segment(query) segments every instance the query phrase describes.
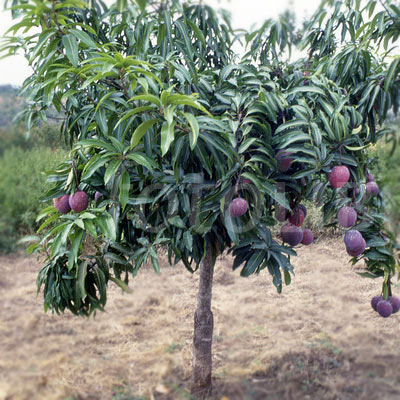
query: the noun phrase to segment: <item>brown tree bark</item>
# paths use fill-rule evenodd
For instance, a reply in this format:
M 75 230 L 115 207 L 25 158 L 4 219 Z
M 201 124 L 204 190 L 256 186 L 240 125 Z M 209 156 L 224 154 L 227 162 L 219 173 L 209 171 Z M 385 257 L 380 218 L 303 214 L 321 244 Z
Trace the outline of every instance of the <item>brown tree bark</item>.
M 212 287 L 214 268 L 212 261 L 212 256 L 210 246 L 207 246 L 206 256 L 201 263 L 200 268 L 200 276 L 197 303 L 194 319 L 193 360 L 193 379 L 191 393 L 196 399 L 204 398 L 211 394 L 212 386 L 212 349 L 213 327 L 213 314 L 211 310 Z

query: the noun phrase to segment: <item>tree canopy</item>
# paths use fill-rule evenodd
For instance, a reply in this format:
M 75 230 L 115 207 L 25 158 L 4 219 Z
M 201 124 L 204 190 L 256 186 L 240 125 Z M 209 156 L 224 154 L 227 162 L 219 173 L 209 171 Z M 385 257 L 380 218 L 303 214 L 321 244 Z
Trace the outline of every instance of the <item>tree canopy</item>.
M 388 1 L 381 11 L 377 1 L 325 1 L 302 30 L 296 31 L 288 12 L 276 21 L 268 20 L 259 29 L 249 32 L 234 30 L 226 13 L 219 15 L 209 5 L 193 1 L 119 0 L 110 7 L 100 0 L 12 0 L 12 13 L 22 18 L 10 30 L 2 51 L 8 55 L 23 50 L 34 71 L 21 88 L 30 101 L 24 115 L 29 129 L 53 106 L 64 116 L 62 130 L 71 148 L 70 159 L 49 174 L 48 179 L 52 186 L 44 198 L 50 199 L 80 190 L 89 194 L 89 208 L 81 212 L 61 214 L 52 205 L 42 212 L 41 240 L 30 247 L 30 251 L 46 252 L 46 262 L 38 277 L 38 287 L 44 287 L 45 309 L 86 315 L 105 306 L 107 283 L 111 280 L 125 290 L 130 276 L 135 276 L 144 263 L 151 261 L 155 271 L 159 272 L 157 249 L 166 247 L 171 265 L 181 261 L 189 271 L 195 271 L 208 251 L 213 259 L 227 249 L 234 255 L 233 269 L 241 268 L 241 275 L 246 276 L 268 270 L 279 293 L 291 281 L 293 248 L 282 243 L 271 235 L 279 206 L 293 210 L 305 198 L 323 206 L 324 220 L 335 223 L 338 209 L 351 203 L 358 211 L 357 227 L 366 241 L 367 249 L 352 261 L 364 258 L 366 265 L 365 276 L 384 277 L 383 294 L 391 294 L 390 281 L 398 269 L 396 240 L 385 224 L 383 196 L 365 196 L 369 162 L 367 149 L 386 134 L 381 125 L 390 111 L 398 112 L 400 58 L 393 55 L 392 48 L 400 33 L 400 8 Z M 332 188 L 326 176 L 333 168 L 340 165 L 348 166 L 351 184 L 338 189 Z M 239 195 L 249 203 L 249 211 L 240 218 L 232 217 L 228 210 L 230 201 Z M 294 61 L 287 56 L 296 45 L 307 55 Z M 294 160 L 285 171 L 278 167 L 281 154 Z M 96 191 L 102 196 L 94 201 Z

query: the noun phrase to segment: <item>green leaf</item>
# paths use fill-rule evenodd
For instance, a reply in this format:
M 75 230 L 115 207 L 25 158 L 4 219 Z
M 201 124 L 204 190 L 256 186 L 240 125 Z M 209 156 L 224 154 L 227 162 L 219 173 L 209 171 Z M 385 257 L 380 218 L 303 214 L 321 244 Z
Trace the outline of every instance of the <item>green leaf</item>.
M 356 273 L 362 277 L 373 279 L 379 278 L 382 276 L 380 275 L 376 275 L 372 273 L 368 272 L 357 272 L 356 270 Z
M 289 271 L 285 269 L 284 272 L 284 277 L 285 283 L 287 286 L 290 285 L 291 281 L 291 276 Z
M 261 265 L 267 253 L 265 250 L 259 250 L 254 252 L 241 271 L 240 275 L 244 277 L 247 277 L 254 273 Z
M 226 229 L 231 240 L 236 244 L 238 244 L 240 239 L 239 238 L 238 226 L 236 224 L 234 220 L 234 217 L 231 216 L 229 210 L 226 210 L 224 216 L 225 229 Z
M 138 144 L 145 134 L 152 126 L 158 122 L 159 122 L 159 119 L 151 119 L 143 122 L 137 127 L 132 135 L 130 143 L 130 149 L 131 149 L 135 148 L 137 144 Z
M 136 107 L 136 108 L 125 113 L 124 114 L 123 116 L 118 122 L 115 126 L 114 129 L 118 128 L 119 125 L 127 119 L 137 114 L 149 112 L 147 111 L 153 111 L 157 109 L 153 106 L 142 106 L 140 107 Z
M 100 230 L 109 240 L 114 241 L 116 240 L 116 229 L 114 221 L 111 216 L 111 215 L 107 214 L 109 215 L 99 217 L 95 220 L 93 220 Z M 91 221 L 86 221 L 85 219 L 85 226 L 90 222 L 91 224 Z
M 151 255 L 151 260 L 154 271 L 159 275 L 160 273 L 160 268 L 157 255 Z
M 147 0 L 135 0 L 139 7 L 142 12 L 145 10 L 147 2 Z
M 77 142 L 75 148 L 81 147 L 79 146 L 96 148 L 108 150 L 110 152 L 116 152 L 117 150 L 113 145 L 105 141 L 96 139 L 88 139 Z
M 78 65 L 79 58 L 78 57 L 78 41 L 76 37 L 71 34 L 67 34 L 62 37 L 62 42 L 66 51 L 66 54 L 72 65 L 76 68 Z
M 78 278 L 76 284 L 76 292 L 79 299 L 80 300 L 84 300 L 87 295 L 86 289 L 85 286 L 85 282 L 87 274 L 88 266 L 88 262 L 86 261 L 81 261 L 79 265 L 78 274 Z
M 375 237 L 368 240 L 367 240 L 366 245 L 367 249 L 369 247 L 377 247 L 386 246 L 387 242 L 379 237 Z
M 184 113 L 184 115 L 188 121 L 189 124 L 191 128 L 190 142 L 190 146 L 192 150 L 193 150 L 196 145 L 199 134 L 199 125 L 197 120 L 194 115 L 193 115 L 189 113 Z
M 292 120 L 282 124 L 276 129 L 275 134 L 277 134 L 284 131 L 284 130 L 288 130 L 294 128 L 296 128 L 302 126 L 306 126 L 308 125 L 308 121 L 300 120 Z
M 193 237 L 190 231 L 186 231 L 183 235 L 183 239 L 184 239 L 185 246 L 189 252 L 192 252 L 193 250 Z
M 118 170 L 122 163 L 122 160 L 118 159 L 113 159 L 109 164 L 106 170 L 104 177 L 104 184 L 107 185 L 107 184 L 111 178 Z
M 84 180 L 90 178 L 99 168 L 103 167 L 105 163 L 109 160 L 109 157 L 99 154 L 95 154 L 89 161 L 85 166 L 82 172 L 82 176 L 81 179 Z
M 193 60 L 194 51 L 193 47 L 191 43 L 191 39 L 189 36 L 188 32 L 184 23 L 179 19 L 175 20 L 175 25 L 180 34 L 181 37 L 183 37 L 184 44 L 185 48 L 184 49 L 184 53 L 187 59 L 191 61 Z
M 273 144 L 279 144 L 279 149 L 283 149 L 294 143 L 299 142 L 304 142 L 302 141 L 310 142 L 310 135 L 305 133 L 301 131 L 291 131 L 282 135 L 274 136 L 273 139 Z
M 325 95 L 325 93 L 321 88 L 314 86 L 303 86 L 301 87 L 297 87 L 289 90 L 286 94 L 286 96 L 288 96 L 300 93 L 314 93 L 322 95 Z
M 52 38 L 51 42 L 58 43 L 59 43 L 59 39 L 53 38 L 51 37 L 56 35 L 54 30 L 49 31 L 45 30 L 40 34 L 39 39 L 36 45 L 34 50 L 30 56 L 29 60 L 29 64 L 31 64 L 36 58 L 44 49 L 43 49 L 49 41 Z
M 73 225 L 72 223 L 69 223 L 64 226 L 63 227 L 61 231 L 59 232 L 54 241 L 51 245 L 51 255 L 52 257 L 56 255 L 60 252 L 62 248 L 66 247 L 68 235 Z
M 53 214 L 57 212 L 56 208 L 52 205 L 47 207 L 42 210 L 41 211 L 38 215 L 36 219 L 36 222 L 38 222 L 45 217 L 51 214 Z
M 119 199 L 122 206 L 122 210 L 124 210 L 129 198 L 130 184 L 130 178 L 129 173 L 127 170 L 123 170 L 119 187 L 120 188 Z
M 161 146 L 162 156 L 164 156 L 168 151 L 170 146 L 174 139 L 175 134 L 173 124 L 168 124 L 168 122 L 164 122 L 162 126 L 161 133 Z
M 95 112 L 97 112 L 101 106 L 104 101 L 105 101 L 115 93 L 117 93 L 117 91 L 115 90 L 112 91 L 106 94 L 101 98 L 97 104 L 96 109 L 95 107 Z
M 186 105 L 200 110 L 207 114 L 207 115 L 212 116 L 212 115 L 205 109 L 206 108 L 196 101 L 190 96 L 178 94 L 173 94 L 168 97 L 166 106 L 167 105 Z
M 126 155 L 124 158 L 132 160 L 139 164 L 145 167 L 151 171 L 155 168 L 157 169 L 158 167 L 157 163 L 153 160 L 145 155 L 141 153 L 133 153 Z
M 104 273 L 99 267 L 99 266 L 96 265 L 92 267 L 92 275 L 96 284 L 97 288 L 97 291 L 100 296 L 99 303 L 97 301 L 97 295 L 96 298 L 96 307 L 102 310 L 103 310 L 103 306 L 105 306 L 107 298 L 106 287 L 106 281 Z M 88 296 L 90 297 L 91 301 L 92 303 L 94 299 L 94 298 L 89 292 Z
M 182 219 L 178 216 L 176 216 L 169 218 L 168 221 L 170 224 L 179 228 L 184 229 L 186 228 L 186 226 Z
M 150 102 L 155 104 L 159 107 L 161 108 L 162 106 L 160 99 L 153 95 L 148 94 L 144 95 L 139 95 L 132 98 L 127 101 L 131 101 L 140 100 Z
M 206 41 L 203 33 L 197 25 L 189 19 L 186 20 L 186 21 L 193 31 L 194 34 L 197 38 L 201 42 L 204 47 L 206 47 Z
M 386 76 L 384 86 L 384 91 L 387 92 L 389 88 L 394 76 L 396 72 L 397 66 L 399 65 L 400 61 L 400 57 L 397 57 L 392 63 Z
M 39 233 L 47 226 L 59 218 L 59 214 L 57 213 L 52 215 L 41 224 L 37 231 L 37 233 Z
M 250 173 L 246 172 L 240 175 L 244 179 L 248 179 L 256 186 L 259 191 L 268 195 L 275 201 L 286 209 L 290 209 L 289 203 L 285 195 L 285 193 L 281 193 L 278 186 L 274 187 L 272 184 L 267 181 L 259 179 L 258 177 Z
M 127 0 L 117 0 L 116 3 L 118 11 L 122 13 L 122 12 L 126 10 L 127 6 Z
M 27 250 L 27 254 L 29 255 L 33 253 L 40 245 L 39 243 L 32 243 L 32 244 L 28 246 Z
M 96 239 L 98 235 L 96 228 L 94 224 L 91 220 L 83 220 L 85 229 L 92 237 Z
M 71 246 L 69 251 L 68 260 L 68 270 L 70 271 L 74 266 L 77 261 L 77 257 L 79 248 L 81 244 L 84 232 L 83 230 L 79 230 L 71 239 Z
M 89 48 L 93 49 L 98 48 L 100 47 L 98 43 L 94 42 L 94 40 L 85 32 L 84 31 L 72 28 L 71 29 L 70 27 L 69 32 L 82 42 L 86 44 Z
M 113 282 L 117 284 L 124 292 L 128 293 L 132 293 L 132 290 L 121 280 L 115 277 L 111 276 L 108 278 Z

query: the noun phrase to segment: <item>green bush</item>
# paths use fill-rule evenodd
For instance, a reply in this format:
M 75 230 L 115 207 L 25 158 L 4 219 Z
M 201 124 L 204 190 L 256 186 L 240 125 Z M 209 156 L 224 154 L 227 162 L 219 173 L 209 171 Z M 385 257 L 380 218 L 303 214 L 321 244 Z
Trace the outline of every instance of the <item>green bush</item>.
M 399 234 L 400 234 L 400 229 L 399 225 L 400 219 L 400 148 L 398 144 L 395 151 L 392 154 L 392 144 L 382 144 L 372 149 L 371 153 L 372 157 L 376 160 L 373 164 L 372 171 L 374 175 L 375 179 L 386 194 L 386 204 L 385 211 L 391 224 L 393 230 Z
M 63 137 L 61 136 L 59 126 L 55 123 L 49 123 L 36 127 L 32 128 L 29 136 L 27 137 L 25 128 L 21 123 L 7 128 L 0 128 L 0 156 L 8 149 L 12 147 L 18 147 L 25 150 L 29 150 L 35 148 L 40 148 L 45 147 L 53 149 L 67 149 Z M 1 107 L 0 112 L 1 114 Z
M 56 151 L 46 147 L 36 147 L 29 150 L 25 150 L 19 147 L 12 147 L 4 151 L 0 161 L 0 207 L 1 211 L 0 222 L 0 252 L 6 252 L 15 250 L 15 243 L 19 236 L 33 232 L 35 228 L 35 215 L 46 205 L 40 201 L 46 189 L 45 183 L 46 178 L 43 172 L 54 167 L 66 157 L 65 151 L 61 150 Z

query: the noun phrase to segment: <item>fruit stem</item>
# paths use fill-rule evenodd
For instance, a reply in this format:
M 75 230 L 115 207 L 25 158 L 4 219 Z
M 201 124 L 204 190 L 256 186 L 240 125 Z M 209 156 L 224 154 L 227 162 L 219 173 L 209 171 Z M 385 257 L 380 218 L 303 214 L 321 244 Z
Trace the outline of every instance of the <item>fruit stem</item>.
M 338 151 L 339 149 L 340 161 L 340 165 L 342 165 L 342 144 L 340 144 L 339 147 Z
M 239 198 L 241 196 L 239 195 L 238 194 L 239 190 L 239 188 L 240 178 L 236 182 L 234 191 L 235 195 L 238 195 Z

